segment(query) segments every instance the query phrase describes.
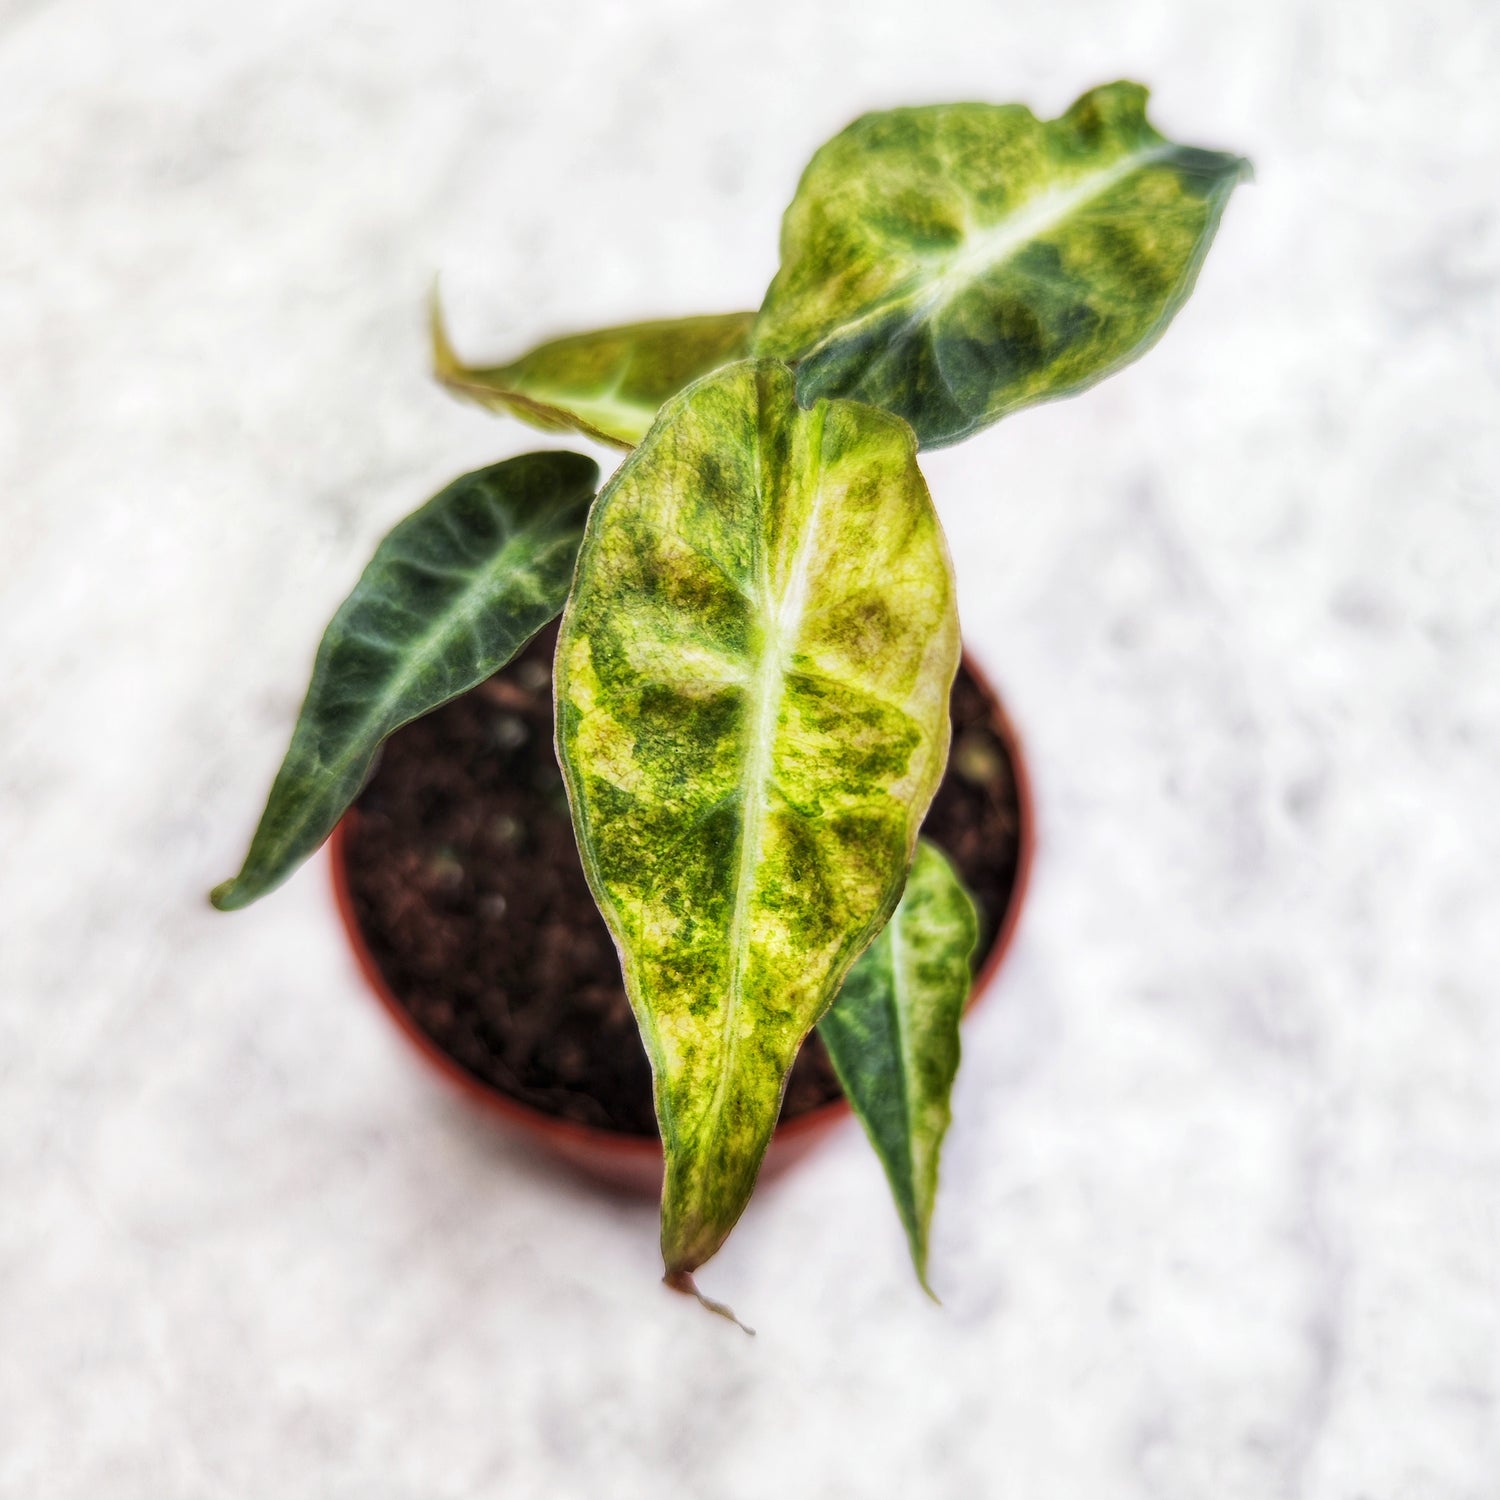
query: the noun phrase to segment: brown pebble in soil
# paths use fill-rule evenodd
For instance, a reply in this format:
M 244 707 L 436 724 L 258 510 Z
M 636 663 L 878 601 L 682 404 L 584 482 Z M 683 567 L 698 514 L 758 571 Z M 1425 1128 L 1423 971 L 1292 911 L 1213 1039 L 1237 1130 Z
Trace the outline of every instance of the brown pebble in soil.
M 351 895 L 359 927 L 392 992 L 426 1034 L 474 1076 L 529 1105 L 568 1119 L 642 1137 L 656 1134 L 649 1067 L 622 985 L 617 954 L 583 876 L 552 740 L 551 667 L 555 625 L 541 633 L 500 675 L 392 735 L 350 822 L 345 847 Z M 922 831 L 951 856 L 981 911 L 977 966 L 994 941 L 1014 883 L 1019 845 L 1019 805 L 1006 748 L 993 728 L 989 703 L 973 678 L 962 668 L 952 694 L 953 748 L 949 768 Z M 788 1119 L 837 1097 L 839 1084 L 815 1032 L 794 1065 L 781 1112 Z

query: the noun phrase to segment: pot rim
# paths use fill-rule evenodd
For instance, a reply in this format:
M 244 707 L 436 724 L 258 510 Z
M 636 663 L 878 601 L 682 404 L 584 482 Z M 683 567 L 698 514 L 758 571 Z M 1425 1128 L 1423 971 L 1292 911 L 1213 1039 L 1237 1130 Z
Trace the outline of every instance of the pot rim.
M 355 914 L 346 861 L 346 837 L 359 812 L 351 805 L 328 839 L 329 864 L 336 907 L 358 966 L 374 996 L 419 1054 L 473 1102 L 512 1123 L 554 1141 L 570 1141 L 591 1151 L 644 1165 L 662 1160 L 660 1139 L 628 1134 L 559 1117 L 525 1103 L 476 1078 L 425 1033 L 395 995 L 371 953 Z M 965 1004 L 965 1013 L 977 1004 L 993 983 L 1013 940 L 1030 881 L 1035 849 L 1035 811 L 1030 774 L 1020 738 L 997 692 L 967 649 L 961 662 L 990 704 L 992 724 L 1005 747 L 1012 771 L 1020 822 L 1015 873 L 1007 906 L 984 962 L 976 974 Z M 773 1141 L 790 1143 L 821 1132 L 853 1113 L 847 1099 L 840 1096 L 775 1126 Z

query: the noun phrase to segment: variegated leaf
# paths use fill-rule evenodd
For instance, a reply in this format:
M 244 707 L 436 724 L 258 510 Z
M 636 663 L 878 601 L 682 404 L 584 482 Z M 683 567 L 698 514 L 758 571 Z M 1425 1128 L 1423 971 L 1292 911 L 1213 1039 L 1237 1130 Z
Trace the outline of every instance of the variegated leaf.
M 1145 120 L 1146 89 L 1118 82 L 1087 93 L 1056 121 L 1040 122 L 1025 107 L 964 104 L 901 109 L 863 116 L 815 153 L 783 222 L 781 266 L 755 324 L 751 350 L 797 362 L 799 400 L 836 395 L 868 401 L 906 417 L 926 447 L 953 443 L 1024 405 L 1075 393 L 1136 358 L 1161 334 L 1191 290 L 1230 191 L 1249 171 L 1241 157 L 1170 143 Z
M 382 541 L 354 590 L 335 615 L 318 647 L 310 688 L 240 875 L 214 889 L 211 899 L 223 911 L 243 907 L 278 885 L 321 844 L 361 788 L 381 741 L 401 725 L 475 685 L 504 665 L 528 638 L 561 610 L 599 471 L 594 461 L 576 454 L 552 450 L 513 458 L 459 478 L 398 526 Z
M 951 1117 L 949 1097 L 960 1058 L 959 1024 L 972 980 L 970 961 L 978 933 L 975 906 L 944 854 L 923 839 L 918 848 L 902 898 L 889 923 L 852 968 L 836 1000 L 818 1026 L 846 1094 L 886 1171 L 920 1282 L 929 1291 L 926 1272 L 928 1236 L 937 1188 L 939 1151 Z
M 947 699 L 959 652 L 953 583 L 945 546 L 905 423 L 872 408 L 838 401 L 797 408 L 791 371 L 775 361 L 749 361 L 713 373 L 668 404 L 653 431 L 606 487 L 591 517 L 558 641 L 556 676 L 558 741 L 586 872 L 621 953 L 626 983 L 651 1059 L 666 1162 L 661 1241 L 669 1282 L 690 1290 L 690 1273 L 720 1246 L 749 1198 L 797 1048 L 896 903 L 919 826 L 947 759 Z
M 645 322 L 570 336 L 541 344 L 510 363 L 486 368 L 464 365 L 450 343 L 436 294 L 431 304 L 431 332 L 434 373 L 448 389 L 487 408 L 504 412 L 543 430 L 575 430 L 615 446 L 633 447 L 649 428 L 663 402 L 697 378 L 745 355 L 753 312 Z

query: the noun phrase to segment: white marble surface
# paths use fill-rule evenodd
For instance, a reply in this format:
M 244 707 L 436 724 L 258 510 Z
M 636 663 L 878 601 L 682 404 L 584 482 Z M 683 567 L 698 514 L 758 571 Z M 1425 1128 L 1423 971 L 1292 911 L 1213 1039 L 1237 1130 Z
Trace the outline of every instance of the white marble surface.
M 1196 0 L 704 5 L 267 0 L 241 9 L 176 0 L 4 0 L 0 5 L 0 882 L 0 1497 L 46 1497 L 916 1497 L 1483 1500 L 1500 1495 L 1500 1079 L 1497 756 L 1500 746 L 1500 105 L 1500 12 L 1491 0 L 1215 5 Z M 969 1028 L 933 1248 L 941 1310 L 916 1292 L 877 1168 L 854 1129 L 758 1200 L 704 1281 L 760 1328 L 753 1342 L 658 1287 L 652 1211 L 603 1199 L 531 1161 L 422 1077 L 362 992 L 335 928 L 321 862 L 250 913 L 217 917 L 202 893 L 234 867 L 289 729 L 317 633 L 382 530 L 451 475 L 536 440 L 446 399 L 425 380 L 419 304 L 440 268 L 463 346 L 481 354 L 608 318 L 753 305 L 774 266 L 776 219 L 809 150 L 862 107 L 954 97 L 1021 98 L 1052 114 L 1084 86 L 1126 73 L 1152 81 L 1164 129 L 1252 154 L 1260 182 L 1236 196 L 1194 301 L 1149 359 L 1085 398 L 1023 415 L 927 464 L 958 557 L 966 630 L 1004 688 L 1034 757 L 1043 843 L 1032 900 L 1003 983 Z

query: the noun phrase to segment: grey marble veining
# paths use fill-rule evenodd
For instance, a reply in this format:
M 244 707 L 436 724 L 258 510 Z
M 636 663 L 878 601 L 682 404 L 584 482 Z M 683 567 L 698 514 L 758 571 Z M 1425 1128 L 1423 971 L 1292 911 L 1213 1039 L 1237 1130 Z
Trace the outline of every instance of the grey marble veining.
M 863 4 L 401 5 L 272 0 L 242 14 L 179 0 L 29 0 L 0 7 L 0 964 L 0 1497 L 853 1497 L 1484 1500 L 1500 1495 L 1500 881 L 1500 294 L 1500 11 L 1484 0 L 1412 4 Z M 761 1330 L 752 1342 L 658 1287 L 653 1213 L 558 1177 L 422 1077 L 368 1000 L 337 935 L 322 862 L 242 916 L 212 914 L 203 893 L 234 868 L 289 730 L 319 630 L 385 528 L 456 472 L 546 441 L 445 399 L 425 377 L 420 302 L 439 269 L 461 348 L 480 355 L 602 320 L 753 305 L 774 268 L 776 219 L 811 148 L 862 108 L 938 98 L 1021 98 L 1053 114 L 1086 85 L 1139 75 L 1170 134 L 1248 152 L 1259 183 L 1235 196 L 1193 302 L 1147 360 L 1082 398 L 1024 414 L 925 463 L 957 557 L 966 634 L 1000 683 L 1027 742 L 1039 794 L 1041 856 L 1015 954 L 967 1034 L 932 1248 L 940 1311 L 916 1291 L 877 1167 L 853 1128 L 760 1197 L 703 1282 Z

